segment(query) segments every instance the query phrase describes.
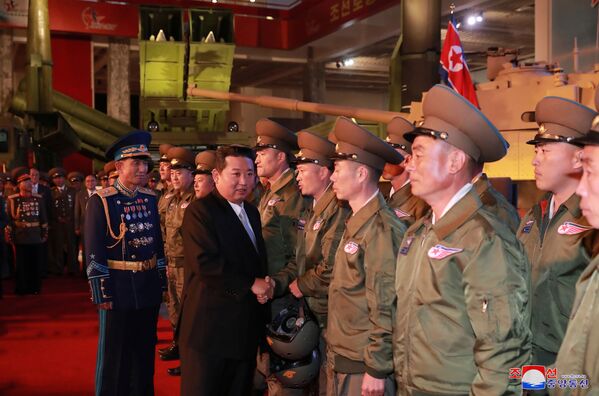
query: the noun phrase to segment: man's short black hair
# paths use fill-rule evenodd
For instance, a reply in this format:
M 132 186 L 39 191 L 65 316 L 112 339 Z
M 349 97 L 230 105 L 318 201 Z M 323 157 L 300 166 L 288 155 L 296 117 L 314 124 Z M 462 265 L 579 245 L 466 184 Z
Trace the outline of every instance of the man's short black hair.
M 226 165 L 226 157 L 245 157 L 250 159 L 253 164 L 254 160 L 254 154 L 253 150 L 249 147 L 240 145 L 230 145 L 226 146 L 220 146 L 216 151 L 215 169 L 219 172 L 222 172 Z

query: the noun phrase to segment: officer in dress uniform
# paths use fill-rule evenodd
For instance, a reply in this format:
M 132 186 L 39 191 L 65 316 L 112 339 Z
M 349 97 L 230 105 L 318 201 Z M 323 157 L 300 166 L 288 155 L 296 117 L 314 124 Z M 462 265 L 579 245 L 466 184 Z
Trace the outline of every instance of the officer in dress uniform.
M 88 200 L 85 223 L 85 236 L 87 272 L 92 294 L 92 301 L 99 307 L 99 342 L 96 375 L 96 395 L 152 395 L 154 391 L 153 380 L 158 311 L 166 288 L 166 272 L 162 236 L 160 232 L 156 198 L 154 191 L 140 187 L 146 173 L 150 154 L 148 150 L 151 140 L 150 132 L 134 131 L 117 140 L 107 151 L 106 156 L 115 160 L 119 175 L 113 186 L 98 191 Z
M 334 157 L 335 169 L 331 178 L 337 199 L 347 200 L 352 212 L 346 223 L 344 232 L 335 256 L 335 262 L 329 289 L 327 343 L 329 347 L 328 359 L 333 371 L 332 379 L 328 384 L 327 395 L 394 395 L 394 390 L 391 335 L 394 294 L 391 286 L 394 280 L 396 254 L 406 227 L 386 203 L 378 188 L 378 182 L 386 163 L 399 164 L 403 159 L 399 153 L 382 140 L 343 116 L 336 120 L 333 131 L 337 141 Z
M 507 154 L 507 142 L 482 113 L 451 88 L 436 84 L 426 95 L 423 104 L 424 122 L 413 132 L 403 136 L 412 142 L 413 159 L 408 167 L 413 193 L 426 201 L 431 207 L 431 212 L 413 224 L 404 237 L 399 252 L 396 268 L 395 285 L 397 298 L 393 339 L 393 360 L 399 395 L 496 395 L 521 394 L 520 384 L 509 380 L 509 369 L 527 364 L 530 358 L 529 264 L 523 248 L 511 230 L 493 213 L 486 209 L 472 186 L 471 166 L 477 163 L 497 161 Z
M 166 152 L 171 164 L 171 183 L 173 187 L 172 197 L 167 201 L 167 209 L 165 215 L 165 253 L 167 261 L 168 281 L 168 297 L 167 306 L 169 318 L 174 331 L 179 320 L 182 290 L 184 279 L 184 256 L 181 229 L 185 210 L 195 198 L 195 193 L 193 187 L 193 177 L 192 172 L 195 168 L 195 157 L 192 151 L 182 147 L 172 147 Z M 177 340 L 174 336 L 172 344 L 168 350 L 160 354 L 161 360 L 175 360 L 179 358 L 179 352 Z M 167 369 L 170 375 L 180 375 L 180 367 Z
M 258 208 L 260 213 L 262 225 L 262 234 L 265 242 L 267 253 L 267 275 L 274 275 L 287 265 L 294 257 L 298 238 L 298 230 L 302 229 L 305 222 L 304 213 L 309 207 L 310 199 L 302 197 L 295 180 L 294 173 L 290 166 L 293 151 L 297 149 L 297 137 L 293 132 L 281 125 L 269 119 L 265 118 L 258 121 L 256 125 L 257 142 L 255 147 L 256 153 L 256 170 L 259 177 L 268 179 L 269 188 L 262 195 Z M 290 293 L 271 301 L 271 313 L 274 317 L 291 303 L 293 298 Z M 258 362 L 257 370 L 267 378 L 269 377 L 269 362 L 267 353 L 262 353 Z M 271 393 L 275 391 L 273 387 L 279 387 L 278 382 L 271 375 L 268 383 Z
M 27 168 L 23 168 L 14 173 L 14 179 L 18 181 L 19 192 L 8 197 L 7 206 L 8 220 L 7 233 L 8 239 L 15 247 L 16 271 L 16 288 L 15 293 L 19 295 L 28 294 L 38 294 L 41 289 L 41 263 L 43 256 L 42 244 L 46 241 L 48 234 L 48 224 L 45 204 L 41 195 L 32 192 L 29 172 Z
M 281 296 L 289 290 L 297 299 L 305 298 L 308 306 L 317 319 L 321 332 L 320 342 L 321 368 L 317 385 L 321 395 L 326 394 L 327 381 L 333 373 L 327 365 L 325 336 L 327 324 L 328 289 L 333 268 L 335 254 L 345 227 L 345 222 L 350 212 L 347 202 L 337 200 L 330 181 L 333 165 L 332 157 L 336 146 L 326 139 L 306 131 L 299 131 L 298 138 L 299 152 L 296 156 L 297 168 L 297 181 L 302 194 L 314 199 L 304 230 L 299 236 L 296 257 L 284 268 L 271 278 L 275 296 Z
M 582 148 L 572 140 L 587 134 L 597 113 L 588 107 L 564 98 L 545 97 L 536 105 L 535 118 L 540 130 L 528 144 L 535 144 L 535 154 L 532 164 L 535 169 L 536 187 L 548 193 L 524 216 L 517 234 L 526 249 L 532 270 L 532 332 L 533 336 L 532 363 L 547 366 L 553 365 L 565 333 L 574 300 L 576 282 L 591 260 L 599 251 L 599 233 L 591 227 L 580 208 L 580 198 L 575 192 L 582 174 L 582 164 L 579 156 Z
M 77 273 L 78 269 L 77 260 L 77 249 L 74 218 L 75 210 L 76 190 L 71 187 L 65 185 L 66 171 L 62 168 L 57 167 L 50 170 L 49 172 L 54 184 L 51 190 L 50 237 L 49 246 L 50 254 L 49 271 L 54 274 L 59 275 L 63 275 L 64 259 L 66 252 L 66 265 L 69 275 L 73 275 Z
M 599 361 L 597 357 L 599 353 L 599 257 L 595 257 L 585 268 L 576 285 L 576 294 L 569 323 L 558 354 L 555 366 L 558 376 L 569 374 L 585 376 L 577 379 L 577 387 L 573 389 L 556 386 L 553 394 L 560 395 L 595 395 L 599 387 Z M 580 198 L 580 208 L 584 216 L 594 229 L 599 229 L 599 116 L 593 122 L 592 130 L 583 137 L 576 138 L 574 142 L 584 146 L 581 158 L 583 169 L 583 175 L 576 191 Z M 595 98 L 596 108 L 599 108 L 599 89 Z
M 388 206 L 392 208 L 403 223 L 408 227 L 428 212 L 430 208 L 423 200 L 415 196 L 411 192 L 411 186 L 409 176 L 406 168 L 411 160 L 411 143 L 404 139 L 403 135 L 414 130 L 413 124 L 401 117 L 395 117 L 387 126 L 387 136 L 386 140 L 404 159 L 401 164 L 396 165 L 390 164 L 386 164 L 382 174 L 383 179 L 389 180 L 392 187 L 387 202 Z

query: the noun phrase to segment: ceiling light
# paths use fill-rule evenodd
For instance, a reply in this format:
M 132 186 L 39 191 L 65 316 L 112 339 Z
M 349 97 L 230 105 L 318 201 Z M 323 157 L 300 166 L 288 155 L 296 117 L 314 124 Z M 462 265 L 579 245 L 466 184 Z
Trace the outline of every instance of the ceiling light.
M 477 18 L 475 18 L 477 23 L 479 23 L 483 21 L 483 17 L 482 14 L 480 14 L 475 17 Z
M 272 16 L 266 16 L 266 19 L 269 20 L 274 20 L 274 17 Z
M 345 66 L 350 66 L 354 65 L 354 60 L 350 58 L 350 59 L 345 60 L 344 63 Z
M 252 3 L 255 3 L 256 0 L 249 0 L 251 4 Z
M 476 17 L 474 16 L 469 16 L 467 19 L 467 24 L 471 26 L 473 26 L 476 22 Z

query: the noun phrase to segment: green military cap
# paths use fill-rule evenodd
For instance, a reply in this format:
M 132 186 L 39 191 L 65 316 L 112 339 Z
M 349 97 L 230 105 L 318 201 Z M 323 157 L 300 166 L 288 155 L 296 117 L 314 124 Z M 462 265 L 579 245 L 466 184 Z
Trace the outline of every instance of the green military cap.
M 186 169 L 191 170 L 195 169 L 195 157 L 192 151 L 183 147 L 176 147 L 172 146 L 168 151 L 166 155 L 171 165 L 171 169 Z
M 490 122 L 486 116 L 466 99 L 454 90 L 442 85 L 435 85 L 424 97 L 422 108 L 424 119 L 415 130 L 404 134 L 405 139 L 412 143 L 417 136 L 430 136 L 444 141 L 463 151 L 478 162 L 494 162 L 504 157 L 509 146 L 496 127 Z
M 216 161 L 216 152 L 213 150 L 206 150 L 197 154 L 195 158 L 196 169 L 193 172 L 193 174 L 210 174 L 215 167 Z
M 21 181 L 30 180 L 30 176 L 29 169 L 25 167 L 18 167 L 12 170 L 12 179 L 16 181 L 16 183 L 20 183 Z
M 160 174 L 156 171 L 154 171 L 150 173 L 149 180 L 156 182 L 160 181 Z
M 575 139 L 583 137 L 588 133 L 592 126 L 593 120 L 597 115 L 597 112 L 577 102 L 559 97 L 549 96 L 542 99 L 537 103 L 534 114 L 534 119 L 539 126 L 539 130 L 533 139 L 526 143 L 534 145 L 541 143 L 562 142 L 574 144 L 578 144 Z M 525 114 L 523 114 L 523 119 L 525 118 Z
M 382 171 L 386 163 L 397 164 L 403 161 L 403 157 L 388 144 L 365 129 L 356 124 L 346 117 L 339 117 L 336 122 L 333 131 L 338 141 L 335 147 L 335 152 L 332 158 L 336 160 L 350 160 L 364 164 Z
M 53 178 L 60 177 L 66 177 L 67 174 L 65 169 L 60 167 L 56 167 L 49 170 L 49 172 L 50 178 L 55 179 Z
M 331 157 L 335 154 L 335 144 L 328 140 L 322 137 L 307 131 L 301 131 L 297 134 L 300 151 L 296 156 L 296 163 L 312 163 L 323 166 L 328 167 L 332 165 Z
M 162 144 L 160 145 L 159 146 L 159 151 L 160 157 L 159 162 L 169 162 L 170 164 L 170 160 L 167 157 L 167 153 L 169 149 L 173 147 L 171 144 Z
M 118 177 L 118 171 L 116 170 L 116 166 L 115 161 L 110 161 L 104 165 L 104 170 L 108 176 L 108 178 L 114 178 Z
M 83 181 L 85 177 L 81 172 L 73 171 L 69 173 L 68 172 L 67 179 L 71 182 L 77 181 L 81 182 Z
M 263 118 L 257 122 L 256 129 L 257 139 L 255 149 L 258 150 L 268 148 L 272 148 L 289 153 L 292 151 L 297 149 L 297 136 L 292 131 L 281 125 L 267 118 Z
M 411 132 L 415 129 L 414 125 L 403 117 L 394 117 L 391 121 L 387 126 L 387 136 L 386 140 L 392 147 L 400 149 L 410 154 L 411 154 L 411 143 L 404 138 L 404 134 Z
M 104 170 L 99 170 L 101 171 L 97 172 L 96 177 L 101 180 L 107 180 L 108 178 L 108 176 Z

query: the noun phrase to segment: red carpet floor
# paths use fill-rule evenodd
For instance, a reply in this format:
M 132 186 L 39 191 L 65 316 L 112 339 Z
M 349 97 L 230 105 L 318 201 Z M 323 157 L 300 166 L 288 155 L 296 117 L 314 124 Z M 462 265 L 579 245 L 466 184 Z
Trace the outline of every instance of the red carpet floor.
M 50 396 L 93 395 L 98 326 L 97 312 L 90 300 L 86 281 L 79 278 L 51 278 L 44 280 L 42 293 L 37 296 L 18 297 L 11 293 L 15 287 L 11 281 L 3 281 L 4 291 L 4 298 L 0 300 L 0 396 L 20 396 L 43 395 Z M 162 362 L 156 357 L 155 387 L 157 396 L 179 395 L 179 378 L 171 377 L 166 374 L 166 369 L 173 366 L 179 362 Z M 163 347 L 170 342 L 172 335 L 168 321 L 161 318 L 159 322 L 158 347 Z

